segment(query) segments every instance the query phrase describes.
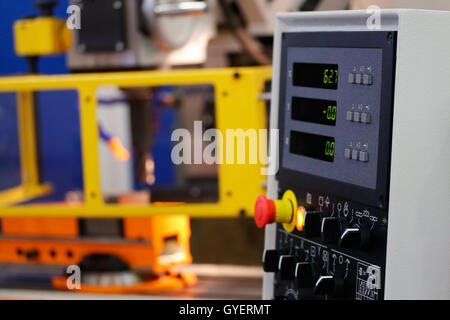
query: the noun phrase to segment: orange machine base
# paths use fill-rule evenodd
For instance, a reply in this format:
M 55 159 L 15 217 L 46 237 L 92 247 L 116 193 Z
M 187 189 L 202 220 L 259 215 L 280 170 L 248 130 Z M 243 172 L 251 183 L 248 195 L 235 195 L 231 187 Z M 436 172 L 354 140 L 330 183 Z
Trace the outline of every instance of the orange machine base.
M 107 294 L 146 294 L 165 291 L 171 291 L 185 288 L 193 286 L 197 283 L 197 276 L 192 273 L 170 273 L 167 275 L 161 276 L 156 279 L 139 283 L 134 285 L 126 286 L 102 286 L 82 284 L 80 289 L 76 289 L 71 291 L 82 293 Z M 67 277 L 54 277 L 52 280 L 53 288 L 60 290 L 69 290 L 67 286 Z

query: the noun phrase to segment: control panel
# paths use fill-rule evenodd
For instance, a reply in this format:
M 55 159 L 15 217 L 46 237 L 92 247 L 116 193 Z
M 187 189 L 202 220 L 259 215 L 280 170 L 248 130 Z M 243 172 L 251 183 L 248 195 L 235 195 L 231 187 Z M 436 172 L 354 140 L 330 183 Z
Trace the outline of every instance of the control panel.
M 263 258 L 264 272 L 273 274 L 273 299 L 345 299 L 376 300 L 384 298 L 389 194 L 389 176 L 392 128 L 396 43 L 397 32 L 388 30 L 376 32 L 291 32 L 282 34 L 278 111 L 279 145 L 278 200 L 272 200 L 262 196 L 257 199 L 254 216 L 259 227 L 276 222 L 275 248 L 265 250 Z

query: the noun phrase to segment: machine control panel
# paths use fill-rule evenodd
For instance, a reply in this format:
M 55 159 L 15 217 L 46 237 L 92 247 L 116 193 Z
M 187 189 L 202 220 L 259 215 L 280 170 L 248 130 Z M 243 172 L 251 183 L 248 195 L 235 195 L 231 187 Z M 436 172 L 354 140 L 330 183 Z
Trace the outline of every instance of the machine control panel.
M 276 177 L 278 181 L 278 199 L 272 204 L 270 199 L 260 199 L 255 209 L 255 218 L 264 224 L 277 223 L 275 249 L 268 249 L 264 252 L 263 265 L 265 272 L 274 272 L 273 299 L 383 299 L 387 241 L 389 178 L 396 41 L 396 32 L 377 31 L 373 32 L 341 32 L 287 33 L 282 34 L 278 122 L 280 133 L 279 154 L 280 168 Z M 279 213 L 280 201 L 290 201 L 291 206 L 284 205 L 285 210 Z

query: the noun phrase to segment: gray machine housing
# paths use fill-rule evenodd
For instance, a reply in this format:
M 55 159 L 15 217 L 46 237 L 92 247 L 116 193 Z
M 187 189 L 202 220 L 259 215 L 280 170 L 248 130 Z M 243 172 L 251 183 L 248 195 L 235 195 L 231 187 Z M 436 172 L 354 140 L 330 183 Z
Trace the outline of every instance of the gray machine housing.
M 380 10 L 381 24 L 372 31 L 396 32 L 397 40 L 393 88 L 394 96 L 393 103 L 392 132 L 388 189 L 388 208 L 386 260 L 384 299 L 450 299 L 450 293 L 450 168 L 450 151 L 448 147 L 450 140 L 450 59 L 450 44 L 447 40 L 450 27 L 450 12 L 398 9 L 394 10 Z M 338 32 L 367 32 L 371 30 L 368 24 L 374 13 L 363 11 L 331 11 L 308 13 L 283 13 L 277 15 L 274 50 L 274 64 L 271 115 L 271 129 L 278 129 L 282 109 L 279 105 L 280 97 L 280 84 L 282 80 L 282 55 L 283 33 L 315 33 L 320 34 Z M 274 273 L 264 273 L 263 299 L 274 299 Z M 265 249 L 274 249 L 276 244 L 277 225 L 268 225 L 266 229 Z M 279 199 L 279 184 L 275 176 L 268 176 L 268 196 L 273 199 Z M 338 182 L 342 177 L 329 175 L 305 161 L 303 170 L 313 175 L 323 175 Z M 371 187 L 371 180 L 354 174 L 351 183 Z M 279 149 L 278 145 L 272 144 L 271 148 Z M 279 165 L 288 165 L 293 159 Z

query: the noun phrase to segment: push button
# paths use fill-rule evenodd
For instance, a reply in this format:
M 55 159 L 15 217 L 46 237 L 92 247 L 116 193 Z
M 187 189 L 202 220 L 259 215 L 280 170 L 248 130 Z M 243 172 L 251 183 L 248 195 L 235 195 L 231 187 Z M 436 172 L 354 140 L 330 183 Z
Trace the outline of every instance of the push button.
M 346 148 L 344 151 L 344 157 L 347 159 L 351 159 L 352 151 L 350 148 Z
M 370 161 L 369 160 L 369 156 L 368 152 L 364 151 L 360 151 L 359 154 L 359 161 L 366 162 Z
M 353 121 L 353 112 L 351 111 L 347 111 L 346 118 L 347 121 Z
M 352 154 L 351 159 L 354 160 L 358 160 L 359 154 L 360 153 L 356 150 L 352 150 Z
M 284 193 L 282 200 L 272 200 L 267 198 L 263 195 L 259 196 L 256 201 L 255 206 L 255 215 L 254 217 L 256 225 L 260 228 L 264 228 L 267 224 L 278 223 L 283 223 L 283 226 L 286 231 L 291 232 L 295 229 L 295 218 L 294 220 L 295 211 L 297 208 L 297 201 L 295 195 L 292 191 L 289 190 Z
M 364 76 L 363 74 L 363 84 L 366 85 L 372 85 L 373 83 L 373 77 L 374 76 L 365 74 Z
M 355 76 L 357 76 L 353 73 L 350 73 L 348 77 L 348 81 L 350 84 L 354 84 L 356 82 L 355 80 Z
M 364 113 L 366 112 L 362 113 L 361 114 L 361 123 L 368 124 L 370 124 L 371 120 L 371 117 L 369 113 Z
M 363 79 L 362 75 L 363 74 L 356 74 L 355 77 L 355 83 L 358 84 L 362 84 L 362 80 L 363 82 L 362 77 Z
M 360 122 L 361 120 L 361 113 L 356 111 L 354 112 L 353 113 L 353 121 L 356 122 Z

